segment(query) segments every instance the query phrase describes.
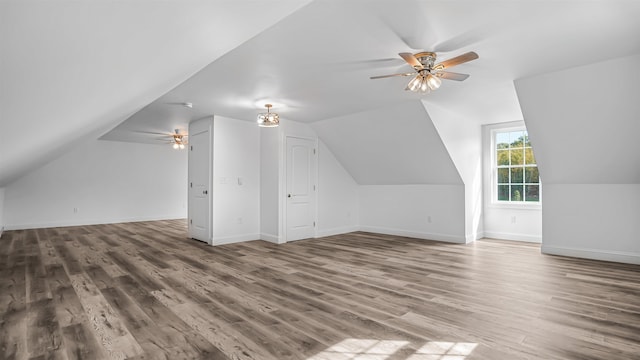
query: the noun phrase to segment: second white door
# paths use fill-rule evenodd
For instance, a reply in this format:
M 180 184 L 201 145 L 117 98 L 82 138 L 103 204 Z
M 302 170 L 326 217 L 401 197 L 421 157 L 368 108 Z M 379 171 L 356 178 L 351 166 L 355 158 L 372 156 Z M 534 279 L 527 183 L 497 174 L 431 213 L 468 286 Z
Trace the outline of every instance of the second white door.
M 286 137 L 286 241 L 290 241 L 315 237 L 316 207 L 316 154 L 314 140 L 292 137 Z

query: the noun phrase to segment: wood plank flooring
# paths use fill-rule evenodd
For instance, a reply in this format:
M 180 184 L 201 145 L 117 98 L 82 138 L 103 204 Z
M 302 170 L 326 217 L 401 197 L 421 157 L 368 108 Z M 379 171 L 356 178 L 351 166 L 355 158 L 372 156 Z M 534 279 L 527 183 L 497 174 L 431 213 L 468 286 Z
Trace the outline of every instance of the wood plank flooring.
M 466 246 L 360 232 L 280 245 L 257 241 L 214 247 L 185 238 L 186 222 L 179 220 L 5 232 L 0 242 L 0 359 L 384 359 L 394 360 L 461 359 L 640 359 L 640 266 L 619 264 L 541 255 L 537 245 L 510 242 L 483 240 Z

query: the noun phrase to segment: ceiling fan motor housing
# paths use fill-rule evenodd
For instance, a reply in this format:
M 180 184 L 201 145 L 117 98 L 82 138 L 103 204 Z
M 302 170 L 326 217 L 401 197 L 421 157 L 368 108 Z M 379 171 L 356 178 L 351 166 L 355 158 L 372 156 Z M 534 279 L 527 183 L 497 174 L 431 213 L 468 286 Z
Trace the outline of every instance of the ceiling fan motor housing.
M 432 52 L 422 52 L 414 55 L 417 60 L 424 66 L 424 68 L 431 70 L 433 67 L 435 63 L 436 59 L 436 54 Z

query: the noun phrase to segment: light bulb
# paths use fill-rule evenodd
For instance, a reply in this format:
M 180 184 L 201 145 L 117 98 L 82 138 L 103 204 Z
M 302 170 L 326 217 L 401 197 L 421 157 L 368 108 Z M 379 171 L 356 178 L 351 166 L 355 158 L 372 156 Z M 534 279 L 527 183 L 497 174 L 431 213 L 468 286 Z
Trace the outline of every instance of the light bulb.
M 421 75 L 418 75 L 410 81 L 407 86 L 410 91 L 417 91 L 421 83 L 422 77 Z
M 179 144 L 179 149 L 184 149 L 185 148 L 184 144 Z
M 427 83 L 425 79 L 423 78 L 420 85 L 420 90 L 421 92 L 425 92 L 426 91 L 428 87 L 427 88 Z
M 430 89 L 435 90 L 439 88 L 441 84 L 441 79 L 437 77 L 430 74 L 428 77 L 427 82 Z
M 176 143 L 173 144 L 173 149 L 178 149 L 179 147 L 180 146 Z

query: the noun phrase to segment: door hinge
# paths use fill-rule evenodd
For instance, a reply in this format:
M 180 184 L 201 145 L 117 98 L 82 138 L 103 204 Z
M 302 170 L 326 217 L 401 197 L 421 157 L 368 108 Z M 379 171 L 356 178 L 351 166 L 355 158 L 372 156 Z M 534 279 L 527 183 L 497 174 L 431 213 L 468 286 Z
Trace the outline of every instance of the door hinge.
M 316 223 L 314 220 L 313 225 L 315 227 L 316 227 Z
M 190 184 L 191 189 L 193 186 L 192 181 Z
M 192 224 L 192 219 L 189 220 L 190 224 Z
M 313 150 L 313 154 L 316 154 L 316 150 L 315 147 Z
M 316 188 L 316 185 L 313 185 L 313 189 L 315 192 Z
M 190 150 L 193 151 L 193 146 L 190 146 Z

